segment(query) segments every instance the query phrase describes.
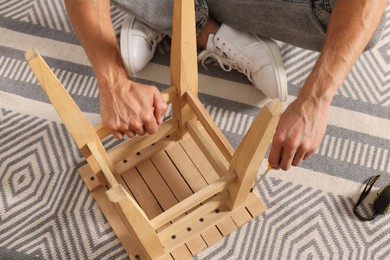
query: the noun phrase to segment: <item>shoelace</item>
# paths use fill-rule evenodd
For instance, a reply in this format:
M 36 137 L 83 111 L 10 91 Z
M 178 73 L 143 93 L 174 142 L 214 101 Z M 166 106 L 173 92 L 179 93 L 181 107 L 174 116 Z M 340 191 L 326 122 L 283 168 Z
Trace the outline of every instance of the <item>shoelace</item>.
M 234 55 L 229 55 L 220 49 L 216 47 L 216 52 L 214 52 L 207 50 L 202 51 L 198 56 L 198 60 L 200 60 L 203 67 L 207 70 L 206 66 L 205 65 L 205 61 L 209 59 L 210 58 L 214 59 L 220 66 L 224 71 L 230 71 L 234 69 L 247 76 L 248 79 L 252 82 L 253 82 L 251 75 L 251 71 L 254 69 L 250 66 L 250 64 L 243 62 L 243 64 L 228 57 L 231 56 L 236 56 L 233 54 Z
M 160 41 L 161 43 L 161 40 L 167 35 L 163 33 L 159 33 L 158 36 L 152 39 L 148 39 L 148 44 L 152 47 L 150 48 L 155 48 Z
M 157 30 L 150 28 L 148 25 L 144 24 L 140 24 L 141 30 L 149 33 L 146 33 L 146 38 L 145 38 L 147 42 L 152 49 L 156 47 L 159 42 L 166 36 L 166 34 Z M 153 37 L 154 36 L 156 37 Z

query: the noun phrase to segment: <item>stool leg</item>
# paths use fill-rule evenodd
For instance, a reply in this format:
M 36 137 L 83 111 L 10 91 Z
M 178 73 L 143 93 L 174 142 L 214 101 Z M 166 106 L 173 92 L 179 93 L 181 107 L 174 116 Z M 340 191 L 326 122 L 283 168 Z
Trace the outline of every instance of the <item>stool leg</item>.
M 179 123 L 179 128 L 178 132 L 180 137 L 184 136 L 187 132 L 186 127 L 186 121 L 196 117 L 195 115 L 186 102 L 184 94 L 188 91 L 190 91 L 197 96 L 198 92 L 198 78 L 197 57 L 195 23 L 194 1 L 186 0 L 174 0 L 173 24 L 171 54 L 171 63 L 170 70 L 171 84 L 177 88 L 177 93 L 178 97 L 172 104 L 172 113 L 173 117 L 178 119 Z
M 94 142 L 98 150 L 105 160 L 110 168 L 111 172 L 115 173 L 115 169 L 110 160 L 98 136 L 94 127 L 93 127 L 64 87 L 40 55 L 36 49 L 30 49 L 25 54 L 25 58 L 49 99 L 59 115 L 77 145 L 91 167 L 92 171 L 96 174 L 100 171 L 100 167 L 92 157 L 89 151 L 86 147 L 87 143 Z M 97 176 L 102 183 L 105 183 L 103 176 Z
M 250 128 L 237 149 L 233 155 L 233 158 L 230 165 L 229 171 L 237 174 L 237 182 L 231 185 L 229 192 L 231 196 L 228 206 L 233 209 L 245 202 L 249 194 L 251 188 L 254 182 L 260 166 L 271 140 L 281 113 L 281 104 L 279 100 L 273 100 L 267 104 L 253 122 Z

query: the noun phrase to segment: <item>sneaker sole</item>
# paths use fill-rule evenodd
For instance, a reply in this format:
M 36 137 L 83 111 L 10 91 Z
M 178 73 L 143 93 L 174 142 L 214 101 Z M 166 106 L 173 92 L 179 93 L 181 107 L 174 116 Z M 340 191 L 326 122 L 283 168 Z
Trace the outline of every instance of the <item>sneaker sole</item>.
M 270 39 L 267 38 L 257 37 L 264 42 L 268 49 L 271 54 L 274 68 L 277 68 L 277 71 L 275 71 L 275 76 L 277 80 L 278 84 L 278 88 L 279 98 L 282 102 L 287 100 L 287 80 L 283 62 L 280 53 L 280 51 L 275 42 Z
M 124 63 L 127 70 L 130 75 L 133 76 L 136 74 L 135 68 L 133 67 L 129 61 L 130 59 L 130 54 L 131 46 L 129 46 L 129 40 L 130 28 L 132 28 L 135 20 L 135 19 L 136 18 L 127 16 L 124 20 L 122 24 L 120 38 L 120 47 L 123 63 Z

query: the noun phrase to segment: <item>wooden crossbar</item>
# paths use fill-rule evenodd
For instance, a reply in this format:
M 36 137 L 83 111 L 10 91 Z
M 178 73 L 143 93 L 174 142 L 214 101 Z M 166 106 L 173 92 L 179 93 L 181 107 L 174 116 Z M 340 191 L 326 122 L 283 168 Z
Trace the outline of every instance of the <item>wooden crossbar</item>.
M 165 137 L 176 132 L 178 128 L 178 122 L 176 118 L 171 118 L 166 121 L 159 126 L 157 133 L 151 135 L 147 134 L 143 136 L 138 136 L 120 145 L 108 152 L 108 154 L 114 165 L 115 164 L 135 153 L 138 152 Z
M 216 145 L 212 142 L 213 140 L 205 135 L 199 128 L 198 123 L 190 120 L 187 124 L 189 133 L 206 157 L 218 174 L 220 176 L 224 176 L 228 172 L 229 162 L 223 158 L 220 150 L 218 150 Z
M 228 196 L 228 192 L 222 192 L 199 207 L 183 217 L 159 233 L 158 234 L 159 239 L 163 242 L 169 239 L 174 235 L 184 230 L 202 217 L 215 210 L 222 206 L 226 200 Z
M 221 131 L 216 125 L 199 100 L 194 94 L 189 91 L 185 93 L 186 100 L 208 133 L 217 145 L 220 150 L 228 162 L 233 158 L 234 149 Z
M 181 215 L 189 211 L 196 206 L 200 204 L 214 195 L 225 190 L 228 185 L 236 178 L 235 174 L 231 174 L 225 176 L 210 184 L 201 190 L 195 193 L 189 197 L 182 201 L 163 213 L 151 220 L 151 223 L 154 228 L 157 229 Z

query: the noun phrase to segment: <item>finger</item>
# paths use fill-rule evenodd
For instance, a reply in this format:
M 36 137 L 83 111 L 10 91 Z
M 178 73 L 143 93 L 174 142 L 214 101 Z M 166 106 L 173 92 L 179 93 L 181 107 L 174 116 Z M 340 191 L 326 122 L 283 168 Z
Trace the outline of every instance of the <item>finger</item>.
M 145 131 L 146 132 L 152 135 L 156 133 L 158 129 L 158 125 L 156 119 L 152 113 L 151 111 L 149 116 L 146 118 L 144 118 L 143 123 L 144 123 L 143 127 Z
M 130 138 L 131 138 L 135 137 L 136 133 L 135 132 L 131 130 L 127 130 L 124 134 Z
M 274 137 L 272 141 L 272 145 L 270 151 L 268 159 L 268 162 L 272 168 L 276 170 L 280 169 L 281 156 L 283 152 L 283 148 L 282 143 L 283 138 L 275 136 L 274 134 Z
M 113 136 L 118 139 L 120 139 L 124 138 L 124 133 L 120 131 L 116 131 L 112 132 Z
M 131 129 L 133 133 L 134 131 L 134 135 L 137 134 L 141 136 L 145 134 L 146 132 L 144 127 L 142 123 L 134 123 L 130 125 L 129 128 L 130 129 Z
M 167 105 L 163 99 L 160 93 L 161 92 L 155 91 L 154 94 L 153 100 L 154 112 L 154 116 L 156 120 L 157 124 L 161 124 L 163 121 L 163 117 L 167 109 Z
M 296 153 L 296 149 L 292 149 L 284 148 L 281 157 L 281 161 L 279 165 L 282 170 L 287 170 L 291 167 L 294 157 Z
M 299 149 L 298 149 L 293 159 L 292 164 L 293 166 L 297 166 L 301 164 L 299 163 L 301 163 L 303 159 L 304 161 L 304 157 L 306 154 L 306 150 L 305 150 L 301 148 Z
M 303 158 L 303 160 L 307 160 L 313 153 L 306 153 Z

